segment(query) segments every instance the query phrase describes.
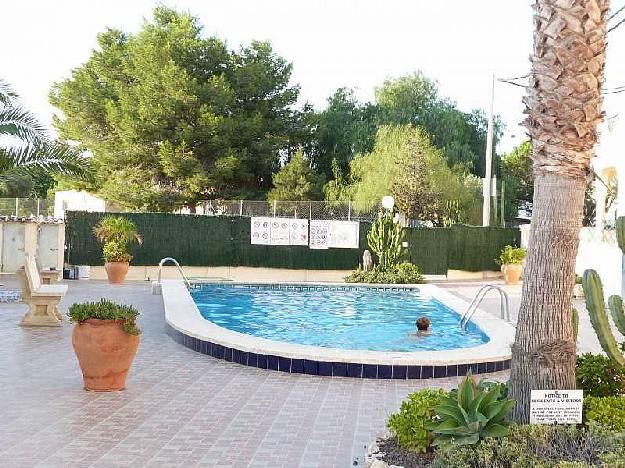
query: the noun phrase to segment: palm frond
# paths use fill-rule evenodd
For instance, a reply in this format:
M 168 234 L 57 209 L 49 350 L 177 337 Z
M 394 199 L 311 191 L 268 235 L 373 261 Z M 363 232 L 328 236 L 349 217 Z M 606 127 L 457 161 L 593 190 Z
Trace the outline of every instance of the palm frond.
M 0 164 L 6 170 L 18 169 L 25 172 L 42 170 L 47 172 L 73 176 L 79 176 L 83 175 L 89 171 L 91 166 L 89 158 L 85 157 L 81 151 L 64 143 L 56 141 L 36 140 L 35 142 L 15 147 L 3 148 L 1 155 L 3 160 Z
M 0 79 L 0 103 L 5 105 L 17 99 L 18 97 L 17 93 L 13 89 L 5 79 Z
M 26 142 L 31 142 L 45 137 L 47 132 L 46 127 L 40 123 L 34 114 L 17 104 L 10 103 L 0 107 L 0 135 L 7 135 L 14 136 Z

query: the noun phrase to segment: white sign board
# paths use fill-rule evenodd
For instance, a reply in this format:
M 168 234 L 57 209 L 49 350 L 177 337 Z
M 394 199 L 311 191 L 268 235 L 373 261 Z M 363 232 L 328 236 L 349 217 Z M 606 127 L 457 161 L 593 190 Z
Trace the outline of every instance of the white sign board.
M 309 245 L 311 249 L 326 249 L 329 247 L 330 225 L 330 221 L 320 220 L 310 220 L 310 234 Z
M 251 217 L 251 244 L 264 245 L 270 245 L 270 240 L 271 218 L 265 217 Z
M 583 390 L 531 390 L 530 418 L 530 424 L 582 424 Z
M 329 248 L 359 248 L 359 222 L 347 221 L 330 221 L 330 225 Z
M 272 218 L 271 221 L 270 241 L 270 245 L 289 245 L 289 220 L 285 218 Z
M 309 241 L 308 232 L 308 219 L 293 219 L 289 221 L 290 245 L 300 245 L 307 246 Z

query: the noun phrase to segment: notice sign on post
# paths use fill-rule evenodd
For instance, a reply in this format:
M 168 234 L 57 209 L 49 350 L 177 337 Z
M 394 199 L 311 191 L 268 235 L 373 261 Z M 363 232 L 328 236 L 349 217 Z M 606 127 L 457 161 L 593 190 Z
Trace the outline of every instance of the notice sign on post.
M 583 390 L 531 390 L 530 420 L 530 424 L 581 424 L 582 422 Z

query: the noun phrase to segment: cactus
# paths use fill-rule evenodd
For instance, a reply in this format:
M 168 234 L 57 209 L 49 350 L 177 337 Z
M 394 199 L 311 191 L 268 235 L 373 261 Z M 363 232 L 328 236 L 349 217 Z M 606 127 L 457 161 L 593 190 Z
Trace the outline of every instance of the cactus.
M 390 211 L 386 213 L 380 212 L 376 221 L 372 226 L 367 236 L 368 244 L 372 251 L 377 255 L 379 267 L 384 271 L 386 271 L 400 260 L 402 253 L 402 244 L 404 233 L 403 228 L 393 220 L 393 213 Z
M 619 247 L 621 251 L 625 253 L 625 217 L 622 216 L 617 218 L 616 223 L 616 229 L 615 227 L 616 232 L 617 242 Z
M 586 270 L 583 275 L 582 284 L 586 301 L 586 305 L 591 321 L 593 327 L 603 350 L 608 356 L 611 359 L 621 366 L 625 368 L 625 359 L 612 332 L 606 311 L 602 283 L 598 273 L 594 270 Z M 625 335 L 625 310 L 623 299 L 617 295 L 611 295 L 608 300 L 608 306 L 613 320 L 618 330 L 621 334 Z M 625 217 L 618 217 L 616 221 L 616 232 L 617 242 L 620 249 L 625 255 Z
M 594 270 L 585 270 L 582 281 L 586 303 L 586 307 L 589 313 L 591 322 L 602 348 L 607 355 L 611 359 L 621 366 L 625 368 L 625 358 L 621 352 L 612 332 L 606 311 L 602 284 L 598 273 Z M 620 321 L 625 321 L 622 299 L 617 296 L 611 296 L 609 302 L 613 306 L 611 309 L 613 316 L 618 316 Z
M 576 341 L 577 341 L 579 326 L 579 315 L 577 310 L 573 307 L 572 310 L 572 322 L 571 322 L 573 333 L 575 340 Z
M 624 309 L 623 300 L 620 296 L 612 295 L 608 300 L 608 306 L 611 312 L 612 317 L 615 324 L 618 330 L 621 334 L 625 335 L 625 313 Z

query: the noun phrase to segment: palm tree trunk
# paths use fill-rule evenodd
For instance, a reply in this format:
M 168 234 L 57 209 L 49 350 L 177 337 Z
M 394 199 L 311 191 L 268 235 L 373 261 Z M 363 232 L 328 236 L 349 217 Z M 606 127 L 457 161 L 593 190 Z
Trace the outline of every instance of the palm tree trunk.
M 578 246 L 586 184 L 583 180 L 567 178 L 552 174 L 536 175 L 530 242 L 522 289 L 522 299 L 517 328 L 511 373 L 512 395 L 518 401 L 513 414 L 519 422 L 528 422 L 530 394 L 532 389 L 574 389 L 576 385 L 575 378 L 575 343 L 571 323 L 572 294 L 575 281 L 574 270 Z
M 526 123 L 533 146 L 534 197 L 530 243 L 524 278 L 515 343 L 512 349 L 511 383 L 510 394 L 517 402 L 512 414 L 517 423 L 527 423 L 529 419 L 530 393 L 533 389 L 575 389 L 575 343 L 571 324 L 572 290 L 574 286 L 574 271 L 583 211 L 584 193 L 590 179 L 590 163 L 593 147 L 597 140 L 597 126 L 601 119 L 603 72 L 605 60 L 606 20 L 609 0 L 536 0 L 534 46 L 530 82 L 525 99 L 528 117 Z

